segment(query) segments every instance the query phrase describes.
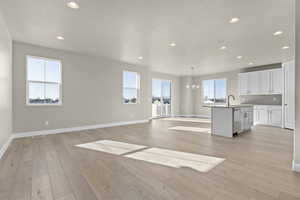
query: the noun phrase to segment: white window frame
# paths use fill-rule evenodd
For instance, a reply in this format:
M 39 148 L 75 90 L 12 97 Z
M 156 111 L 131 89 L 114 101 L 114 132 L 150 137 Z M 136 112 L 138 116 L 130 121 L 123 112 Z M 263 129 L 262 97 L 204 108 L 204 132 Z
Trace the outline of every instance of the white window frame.
M 214 81 L 214 102 L 216 98 L 215 99 L 216 93 L 216 86 L 215 84 L 216 80 L 225 80 L 226 82 L 226 93 L 225 98 L 227 97 L 228 93 L 228 82 L 226 78 L 218 78 L 216 79 L 208 79 L 202 80 L 201 85 L 202 83 L 202 103 L 205 105 L 221 105 L 226 104 L 226 102 L 222 103 L 215 103 L 217 102 L 211 103 L 205 103 L 204 100 L 204 86 L 203 82 L 206 81 Z
M 127 105 L 134 104 L 132 105 L 137 104 L 141 103 L 140 102 L 140 97 L 141 87 L 140 89 L 141 76 L 139 72 L 127 70 L 123 70 L 122 73 L 122 100 L 123 104 Z M 137 88 L 134 88 L 124 87 L 124 74 L 125 72 L 136 73 L 137 77 L 137 84 L 136 82 Z M 135 103 L 129 102 L 128 103 L 124 102 L 124 89 L 136 89 L 137 91 L 137 99 Z
M 26 105 L 29 106 L 61 106 L 62 104 L 62 61 L 59 59 L 49 58 L 38 56 L 26 55 Z M 28 58 L 33 58 L 46 60 L 51 61 L 55 61 L 60 63 L 60 83 L 55 82 L 43 81 L 32 81 L 28 80 Z M 54 84 L 59 84 L 59 102 L 54 104 L 48 103 L 30 103 L 29 96 L 29 84 L 30 82 L 33 83 Z M 44 90 L 45 92 L 45 89 Z
M 153 92 L 153 82 L 154 80 L 158 80 L 162 82 L 160 83 L 162 84 L 163 81 L 168 82 L 170 82 L 170 115 L 163 116 L 162 113 L 162 109 L 161 111 L 161 115 L 154 118 L 157 118 L 168 117 L 172 116 L 173 110 L 173 97 L 172 99 L 173 95 L 173 82 L 172 80 L 164 79 L 156 78 L 152 78 L 151 87 L 151 106 L 153 103 L 152 104 Z M 160 98 L 161 102 L 160 102 L 162 106 L 163 104 L 163 99 L 162 90 L 161 91 L 161 100 Z M 151 117 L 152 115 L 154 113 L 151 113 Z M 161 89 L 162 89 L 162 85 L 161 84 Z

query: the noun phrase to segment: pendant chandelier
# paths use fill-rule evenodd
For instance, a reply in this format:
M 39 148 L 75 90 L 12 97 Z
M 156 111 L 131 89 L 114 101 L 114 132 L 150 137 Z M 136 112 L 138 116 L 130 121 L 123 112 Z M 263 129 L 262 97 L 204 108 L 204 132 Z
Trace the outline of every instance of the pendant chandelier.
M 189 82 L 186 86 L 187 89 L 199 89 L 200 87 L 200 85 L 196 84 L 194 81 L 193 77 L 192 76 L 194 73 L 194 67 L 191 67 L 191 72 L 190 79 L 191 77 L 191 82 Z

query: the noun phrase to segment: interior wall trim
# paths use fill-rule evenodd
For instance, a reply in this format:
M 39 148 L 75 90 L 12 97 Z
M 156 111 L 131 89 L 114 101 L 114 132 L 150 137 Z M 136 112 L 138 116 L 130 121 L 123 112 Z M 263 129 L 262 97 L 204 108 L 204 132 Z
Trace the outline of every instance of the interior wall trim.
M 13 139 L 13 138 L 11 135 L 0 149 L 0 159 L 1 159 L 7 150 L 11 143 Z
M 297 172 L 300 172 L 300 164 L 295 162 L 294 160 L 293 163 L 293 170 Z
M 66 128 L 59 129 L 45 130 L 36 131 L 28 132 L 24 132 L 14 133 L 12 136 L 13 139 L 18 138 L 30 137 L 43 135 L 56 134 L 70 132 L 74 132 L 78 131 L 95 129 L 112 127 L 128 125 L 143 123 L 147 123 L 150 121 L 147 119 L 145 120 L 141 120 L 122 122 L 110 123 L 104 124 L 92 125 L 76 127 Z

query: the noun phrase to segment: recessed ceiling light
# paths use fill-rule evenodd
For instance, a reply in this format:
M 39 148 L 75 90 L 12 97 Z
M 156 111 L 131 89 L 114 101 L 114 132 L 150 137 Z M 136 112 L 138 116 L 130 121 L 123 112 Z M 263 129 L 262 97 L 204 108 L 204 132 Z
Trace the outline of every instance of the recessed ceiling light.
M 273 35 L 276 36 L 283 34 L 283 31 L 280 30 L 275 32 L 274 31 Z
M 70 8 L 75 9 L 79 9 L 79 5 L 75 2 L 73 1 L 71 1 L 67 3 L 67 6 Z
M 282 49 L 285 50 L 291 48 L 288 46 L 283 46 Z
M 57 39 L 60 40 L 64 40 L 64 37 L 62 36 L 57 36 Z
M 249 62 L 248 65 L 253 65 L 254 63 L 253 62 Z
M 169 44 L 169 46 L 174 47 L 176 46 L 176 43 L 173 42 Z
M 141 60 L 144 58 L 141 56 L 139 56 L 138 59 Z
M 222 50 L 226 50 L 228 48 L 226 46 L 222 46 L 218 49 Z
M 230 23 L 237 23 L 240 19 L 236 17 L 232 18 L 229 22 Z
M 244 57 L 242 56 L 237 56 L 237 59 L 242 59 Z

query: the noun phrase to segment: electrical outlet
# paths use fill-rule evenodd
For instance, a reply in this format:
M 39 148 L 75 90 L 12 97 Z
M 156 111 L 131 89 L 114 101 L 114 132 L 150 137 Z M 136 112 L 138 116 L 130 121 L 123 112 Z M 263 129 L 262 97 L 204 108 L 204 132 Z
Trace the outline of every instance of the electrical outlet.
M 45 121 L 45 126 L 48 126 L 49 125 L 49 121 Z

